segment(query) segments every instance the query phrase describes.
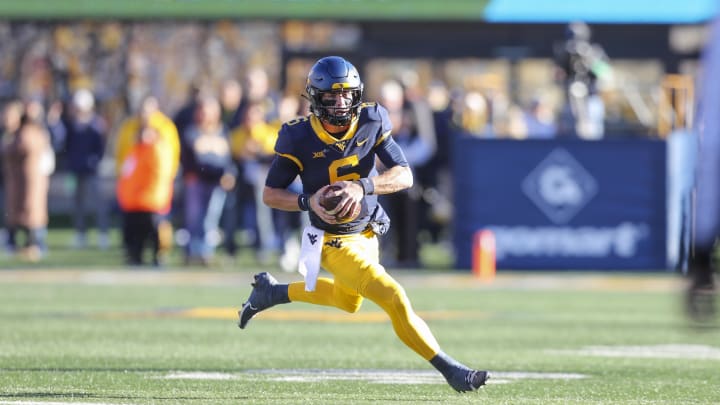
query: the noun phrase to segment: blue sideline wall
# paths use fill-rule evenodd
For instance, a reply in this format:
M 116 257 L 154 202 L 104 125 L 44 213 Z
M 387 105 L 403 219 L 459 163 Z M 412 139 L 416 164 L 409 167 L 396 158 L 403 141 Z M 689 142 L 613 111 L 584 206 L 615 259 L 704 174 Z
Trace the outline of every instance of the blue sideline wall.
M 455 212 L 453 233 L 457 267 L 462 270 L 471 268 L 473 234 L 482 229 L 492 229 L 496 239 L 497 265 L 499 269 L 536 270 L 629 270 L 656 271 L 666 269 L 666 145 L 664 141 L 647 139 L 611 139 L 599 141 L 568 140 L 499 140 L 459 136 L 454 140 L 453 155 Z

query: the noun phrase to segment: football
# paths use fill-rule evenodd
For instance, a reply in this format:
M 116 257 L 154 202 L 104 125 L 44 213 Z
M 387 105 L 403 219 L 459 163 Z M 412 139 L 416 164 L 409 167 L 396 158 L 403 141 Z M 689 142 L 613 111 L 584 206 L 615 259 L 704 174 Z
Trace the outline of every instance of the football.
M 332 211 L 335 209 L 339 208 L 338 205 L 342 199 L 342 195 L 332 196 L 332 193 L 341 189 L 339 186 L 331 186 L 326 189 L 324 193 L 319 196 L 318 201 L 319 205 L 327 211 Z M 336 214 L 335 217 L 339 222 L 349 222 L 357 218 L 361 210 L 361 204 L 357 204 L 347 215 L 341 217 Z
M 331 196 L 332 193 L 341 189 L 339 186 L 329 186 L 324 193 L 319 196 L 318 201 L 319 205 L 327 211 L 331 211 L 336 208 L 339 203 L 342 199 L 342 195 Z

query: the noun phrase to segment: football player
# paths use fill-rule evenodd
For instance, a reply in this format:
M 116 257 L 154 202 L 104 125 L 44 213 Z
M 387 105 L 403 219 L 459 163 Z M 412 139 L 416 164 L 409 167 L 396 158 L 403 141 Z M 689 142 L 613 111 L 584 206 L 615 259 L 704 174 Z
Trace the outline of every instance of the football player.
M 486 383 L 490 373 L 467 367 L 443 352 L 428 326 L 415 312 L 403 288 L 379 263 L 378 236 L 388 231 L 389 221 L 383 209 L 378 203 L 377 196 L 402 190 L 412 186 L 413 176 L 403 153 L 391 136 L 391 127 L 386 109 L 375 103 L 362 103 L 363 84 L 355 67 L 342 57 L 330 56 L 318 60 L 310 70 L 307 80 L 305 97 L 310 101 L 311 115 L 286 122 L 281 128 L 275 148 L 276 156 L 267 177 L 263 197 L 264 203 L 273 208 L 289 211 L 308 211 L 312 223 L 303 234 L 303 246 L 318 247 L 318 264 L 332 274 L 334 278 L 312 278 L 312 269 L 308 268 L 304 282 L 281 284 L 265 271 L 254 276 L 253 290 L 239 312 L 239 327 L 243 329 L 254 315 L 275 305 L 295 301 L 335 307 L 351 313 L 357 312 L 365 298 L 372 300 L 389 315 L 395 332 L 402 342 L 432 364 L 445 378 L 451 387 L 460 392 L 476 390 Z M 335 209 L 327 210 L 318 202 L 330 185 L 336 186 L 329 195 L 340 198 Z M 304 193 L 298 195 L 286 189 L 298 175 L 301 179 Z M 375 166 L 376 156 L 386 169 L 380 175 Z

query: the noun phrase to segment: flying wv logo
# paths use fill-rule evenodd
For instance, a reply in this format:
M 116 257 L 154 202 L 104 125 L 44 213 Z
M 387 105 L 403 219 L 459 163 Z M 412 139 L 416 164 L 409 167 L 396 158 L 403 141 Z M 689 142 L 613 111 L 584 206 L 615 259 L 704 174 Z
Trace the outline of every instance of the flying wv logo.
M 312 245 L 316 245 L 315 244 L 317 241 L 318 236 L 316 234 L 308 233 L 307 235 L 309 240 Z
M 340 142 L 336 142 L 333 146 L 338 150 L 341 152 L 345 152 L 343 151 L 345 150 L 347 145 L 347 141 L 338 141 Z
M 330 246 L 328 247 L 340 248 L 342 247 L 342 243 L 340 239 L 339 238 L 335 238 L 325 243 L 325 245 Z

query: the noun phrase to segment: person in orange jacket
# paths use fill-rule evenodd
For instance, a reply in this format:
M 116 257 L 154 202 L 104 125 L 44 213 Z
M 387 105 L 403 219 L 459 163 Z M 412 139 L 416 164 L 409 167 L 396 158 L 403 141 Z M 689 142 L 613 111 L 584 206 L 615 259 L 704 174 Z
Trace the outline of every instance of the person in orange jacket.
M 119 174 L 124 161 L 137 141 L 137 135 L 144 122 L 158 131 L 160 135 L 167 143 L 172 152 L 171 156 L 174 163 L 174 171 L 179 164 L 180 146 L 180 141 L 177 129 L 173 121 L 162 112 L 159 107 L 159 102 L 156 97 L 149 95 L 144 98 L 141 102 L 137 113 L 129 117 L 122 122 L 116 134 L 115 153 L 116 172 Z
M 123 237 L 127 263 L 131 265 L 143 265 L 143 249 L 148 242 L 152 252 L 152 264 L 158 266 L 161 262 L 159 229 L 171 207 L 173 192 L 173 182 L 177 169 L 177 158 L 167 140 L 161 136 L 159 131 L 145 119 L 137 136 L 137 141 L 129 151 L 122 164 L 117 183 L 117 198 L 123 214 Z
M 177 172 L 179 164 L 180 150 L 180 141 L 177 129 L 173 121 L 160 110 L 157 98 L 151 95 L 147 95 L 142 99 L 137 112 L 126 119 L 122 122 L 116 134 L 114 151 L 115 151 L 116 174 L 119 176 L 124 162 L 137 142 L 138 134 L 145 121 L 149 126 L 157 130 L 166 145 L 170 149 L 167 153 L 173 163 L 173 173 Z M 160 247 L 161 254 L 167 254 L 173 245 L 173 229 L 169 214 L 160 219 L 158 224 Z

